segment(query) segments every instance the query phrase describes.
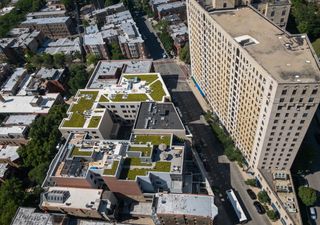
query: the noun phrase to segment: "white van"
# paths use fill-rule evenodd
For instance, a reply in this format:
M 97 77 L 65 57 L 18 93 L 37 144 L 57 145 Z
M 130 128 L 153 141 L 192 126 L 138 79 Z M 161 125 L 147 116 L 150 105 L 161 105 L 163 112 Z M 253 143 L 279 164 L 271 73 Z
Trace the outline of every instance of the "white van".
M 316 212 L 315 207 L 310 207 L 310 215 L 311 219 L 316 220 L 317 219 L 317 215 Z

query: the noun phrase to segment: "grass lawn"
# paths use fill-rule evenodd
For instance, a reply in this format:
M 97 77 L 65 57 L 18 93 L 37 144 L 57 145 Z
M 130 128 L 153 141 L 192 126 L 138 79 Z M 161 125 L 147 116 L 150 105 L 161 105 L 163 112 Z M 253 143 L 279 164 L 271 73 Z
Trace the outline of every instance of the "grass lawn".
M 79 112 L 74 112 L 72 115 L 70 120 L 65 120 L 64 124 L 63 122 L 63 127 L 83 127 L 84 123 L 85 123 L 85 119 L 83 115 L 78 113 Z
M 129 75 L 123 76 L 128 79 L 132 79 L 136 77 L 137 77 L 142 81 L 146 81 L 147 85 L 148 84 L 152 82 L 158 78 L 158 75 L 154 74 L 149 74 L 151 75 Z
M 157 81 L 151 85 L 150 84 L 151 93 L 152 94 L 150 94 L 153 99 L 153 100 L 158 101 L 162 101 L 163 96 L 165 96 L 165 92 L 163 88 L 163 86 L 161 82 L 161 81 L 157 80 L 159 81 Z
M 151 154 L 152 147 L 136 147 L 138 146 L 132 147 L 132 145 L 129 149 L 129 151 L 136 151 L 141 152 L 141 156 L 150 156 Z
M 113 161 L 112 168 L 110 169 L 105 169 L 103 173 L 105 175 L 115 175 L 116 170 L 118 167 L 119 161 Z
M 150 142 L 154 145 L 158 145 L 162 143 L 166 144 L 168 147 L 171 143 L 171 136 L 169 135 L 135 135 L 135 138 L 134 143 L 139 144 L 139 143 L 143 144 L 147 144 L 145 143 Z
M 91 118 L 89 123 L 88 128 L 93 128 L 97 127 L 101 119 L 101 116 L 92 116 L 92 118 Z
M 109 102 L 110 100 L 106 97 L 103 95 L 101 95 L 99 101 L 100 102 Z
M 80 151 L 80 148 L 76 147 L 72 150 L 72 151 L 71 155 L 74 156 L 90 156 L 92 155 L 92 151 Z
M 148 98 L 146 94 L 129 94 L 126 99 L 123 99 L 123 94 L 118 94 L 114 97 L 116 98 L 110 99 L 114 102 L 139 102 L 148 100 Z
M 320 38 L 319 38 L 313 42 L 312 45 L 318 57 L 320 56 Z

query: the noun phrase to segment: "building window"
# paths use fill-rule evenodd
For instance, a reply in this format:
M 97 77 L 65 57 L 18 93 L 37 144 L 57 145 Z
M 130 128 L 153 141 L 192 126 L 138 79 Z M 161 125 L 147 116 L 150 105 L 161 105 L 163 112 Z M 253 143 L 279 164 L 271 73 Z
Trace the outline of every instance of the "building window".
M 272 17 L 276 14 L 275 13 L 273 10 L 271 13 L 271 17 Z
M 283 17 L 286 13 L 286 10 L 283 10 L 281 14 Z
M 223 3 L 223 8 L 226 8 L 227 7 L 227 3 Z

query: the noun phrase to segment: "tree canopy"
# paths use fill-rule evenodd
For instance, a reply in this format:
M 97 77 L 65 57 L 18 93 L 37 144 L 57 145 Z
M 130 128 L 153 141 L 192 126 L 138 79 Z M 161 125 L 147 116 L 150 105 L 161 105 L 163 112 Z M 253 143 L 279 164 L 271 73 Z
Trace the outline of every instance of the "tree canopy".
M 125 58 L 122 53 L 122 52 L 118 43 L 114 41 L 114 42 L 111 43 L 111 45 L 109 45 L 109 52 L 110 50 L 111 58 L 112 60 L 116 60 L 125 59 Z
M 298 190 L 298 195 L 303 203 L 307 206 L 311 206 L 314 205 L 317 200 L 317 195 L 315 190 L 309 187 L 300 186 Z
M 181 60 L 186 63 L 189 64 L 190 64 L 190 52 L 189 45 L 188 43 L 182 48 L 181 48 L 179 57 L 180 59 Z
M 264 191 L 260 191 L 257 196 L 258 196 L 258 200 L 262 203 L 270 203 L 270 199 L 266 191 L 262 190 Z
M 87 64 L 89 65 L 93 64 L 96 65 L 99 60 L 99 57 L 94 54 L 88 54 L 86 57 Z
M 70 74 L 68 82 L 68 86 L 70 87 L 69 91 L 73 96 L 77 91 L 79 89 L 84 88 L 88 80 L 88 75 L 86 71 L 86 67 L 82 64 L 74 64 L 69 67 L 69 72 Z
M 279 215 L 276 211 L 272 210 L 267 210 L 267 215 L 270 219 L 271 221 L 275 221 L 279 219 Z

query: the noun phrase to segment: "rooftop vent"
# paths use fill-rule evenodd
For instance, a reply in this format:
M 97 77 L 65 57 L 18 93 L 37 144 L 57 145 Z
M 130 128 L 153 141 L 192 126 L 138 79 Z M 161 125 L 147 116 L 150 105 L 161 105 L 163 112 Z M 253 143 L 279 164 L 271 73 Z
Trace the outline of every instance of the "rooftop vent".
M 252 45 L 255 44 L 259 44 L 259 42 L 255 39 L 252 37 L 248 35 L 243 35 L 241 36 L 235 38 L 235 39 L 240 45 L 245 47 L 246 46 Z

